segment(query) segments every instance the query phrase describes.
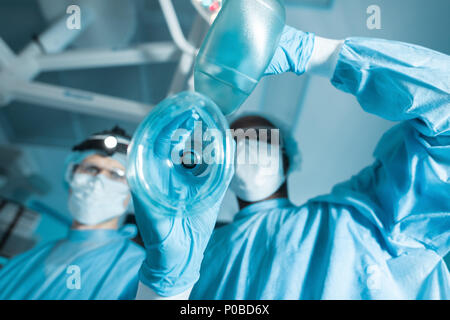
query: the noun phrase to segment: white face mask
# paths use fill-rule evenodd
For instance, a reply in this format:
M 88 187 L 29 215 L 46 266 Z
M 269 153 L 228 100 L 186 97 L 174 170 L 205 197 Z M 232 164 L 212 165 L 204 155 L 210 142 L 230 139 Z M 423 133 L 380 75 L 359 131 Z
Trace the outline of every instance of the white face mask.
M 238 198 L 248 202 L 253 202 L 262 200 L 271 195 L 279 189 L 285 180 L 282 157 L 282 152 L 279 146 L 275 147 L 270 144 L 249 139 L 242 139 L 237 143 L 235 174 L 230 185 L 230 187 L 234 192 Z
M 95 225 L 109 220 L 115 217 L 120 216 L 126 212 L 125 200 L 129 195 L 129 189 L 126 184 L 112 180 L 101 174 L 94 176 L 87 174 L 79 173 L 75 173 L 70 183 L 71 193 L 69 197 L 69 202 L 68 207 L 74 219 L 79 222 L 86 225 Z

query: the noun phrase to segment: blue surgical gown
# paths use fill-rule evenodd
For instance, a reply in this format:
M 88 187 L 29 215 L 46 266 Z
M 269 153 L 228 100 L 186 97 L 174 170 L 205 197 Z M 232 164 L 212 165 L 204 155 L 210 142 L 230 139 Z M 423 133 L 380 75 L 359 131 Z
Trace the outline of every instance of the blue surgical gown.
M 450 57 L 419 46 L 377 39 L 351 38 L 346 40 L 341 50 L 332 83 L 337 88 L 354 95 L 364 110 L 390 120 L 401 122 L 384 135 L 374 153 L 375 163 L 347 181 L 334 187 L 331 194 L 314 198 L 298 208 L 285 199 L 271 200 L 254 204 L 239 211 L 233 223 L 216 231 L 209 242 L 202 265 L 199 279 L 191 294 L 191 299 L 450 299 L 450 275 L 443 258 L 449 251 L 450 235 Z
M 136 227 L 127 226 L 119 230 L 71 230 L 67 239 L 45 244 L 18 256 L 10 261 L 0 272 L 0 299 L 55 300 L 83 300 L 100 299 L 104 300 L 127 299 L 134 299 L 137 291 L 138 281 L 138 271 L 145 256 L 144 250 L 129 239 L 135 235 Z

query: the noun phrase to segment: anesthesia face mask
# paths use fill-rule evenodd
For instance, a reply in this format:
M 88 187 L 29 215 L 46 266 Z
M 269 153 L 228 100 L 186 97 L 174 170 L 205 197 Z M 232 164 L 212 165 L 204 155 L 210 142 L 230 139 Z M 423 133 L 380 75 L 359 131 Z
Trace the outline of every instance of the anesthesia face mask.
M 136 131 L 129 149 L 127 177 L 129 184 L 135 195 L 148 210 L 171 216 L 183 216 L 201 213 L 220 203 L 234 172 L 234 142 L 231 136 L 226 119 L 214 102 L 205 96 L 194 92 L 183 92 L 167 99 L 158 104 L 141 124 Z

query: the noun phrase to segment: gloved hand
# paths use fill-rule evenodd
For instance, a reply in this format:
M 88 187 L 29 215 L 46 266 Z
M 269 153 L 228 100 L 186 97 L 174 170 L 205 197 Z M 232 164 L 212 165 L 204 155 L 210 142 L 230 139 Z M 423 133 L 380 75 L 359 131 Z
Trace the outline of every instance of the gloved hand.
M 205 212 L 193 216 L 183 217 L 163 217 L 153 212 L 146 210 L 139 198 L 133 195 L 137 224 L 145 244 L 146 258 L 140 268 L 139 280 L 162 297 L 170 297 L 180 294 L 193 287 L 199 277 L 199 273 L 204 251 L 213 231 L 219 209 L 219 205 Z
M 139 277 L 141 282 L 161 296 L 168 297 L 174 296 L 184 292 L 192 287 L 199 278 L 199 272 L 205 249 L 213 231 L 219 210 L 221 201 L 217 202 L 215 206 L 209 208 L 205 211 L 191 216 L 175 216 L 166 215 L 162 212 L 152 212 L 147 209 L 141 195 L 132 191 L 136 220 L 145 245 L 146 253 L 146 258 L 141 267 Z M 194 128 L 195 114 L 189 111 L 184 113 L 173 120 L 158 136 L 158 143 L 155 150 L 156 156 L 163 157 L 181 142 L 170 139 L 174 131 L 180 128 L 184 129 L 187 136 Z M 175 171 L 169 171 L 168 175 L 155 164 L 149 164 L 151 169 L 159 173 L 155 179 L 160 181 L 150 181 L 155 185 L 159 185 L 170 194 L 176 194 L 180 189 L 176 188 L 181 182 L 176 182 Z M 223 181 L 228 185 L 231 181 Z M 187 138 L 183 136 L 180 140 Z M 190 191 L 195 193 L 195 189 Z
M 310 59 L 313 51 L 315 36 L 313 33 L 306 33 L 286 25 L 283 30 L 278 47 L 271 62 L 264 75 L 270 75 L 279 74 L 287 72 L 293 72 L 299 75 L 303 74 Z

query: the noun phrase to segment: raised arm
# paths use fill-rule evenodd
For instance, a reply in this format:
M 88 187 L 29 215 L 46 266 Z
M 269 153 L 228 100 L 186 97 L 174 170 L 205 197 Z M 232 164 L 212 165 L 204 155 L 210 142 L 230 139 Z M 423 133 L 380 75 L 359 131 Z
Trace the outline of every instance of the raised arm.
M 323 38 L 286 26 L 281 37 L 280 44 L 271 63 L 266 71 L 266 75 L 280 74 L 286 72 L 293 72 L 300 75 L 306 72 L 329 78 L 334 86 L 339 89 L 352 94 L 356 97 L 362 107 L 368 112 L 393 121 L 414 120 L 410 123 L 423 134 L 428 136 L 449 135 L 450 75 L 450 56 L 422 47 L 405 43 L 380 39 L 360 38 L 349 38 L 345 40 L 335 40 Z
M 356 38 L 348 38 L 344 43 L 340 51 L 334 73 L 331 82 L 337 88 L 355 95 L 359 103 L 366 111 L 380 116 L 386 119 L 396 121 L 410 120 L 409 123 L 422 134 L 429 137 L 450 136 L 450 56 L 415 45 L 392 41 L 378 39 Z
M 403 122 L 385 134 L 375 151 L 376 163 L 348 181 L 335 187 L 331 195 L 318 199 L 352 206 L 378 226 L 382 233 L 393 246 L 405 248 L 426 247 L 443 256 L 449 251 L 450 239 L 450 56 L 419 46 L 393 41 L 363 38 L 349 38 L 343 41 L 323 39 L 286 26 L 279 49 L 266 73 L 271 74 L 291 71 L 301 75 L 304 71 L 328 77 L 336 88 L 354 95 L 364 110 L 390 120 Z
M 354 95 L 366 111 L 390 120 L 403 122 L 384 135 L 374 153 L 376 163 L 348 182 L 336 187 L 332 194 L 358 208 L 367 215 L 373 215 L 392 245 L 404 249 L 422 247 L 432 250 L 444 257 L 449 252 L 450 244 L 450 57 L 446 55 L 418 46 L 398 42 L 375 39 L 351 38 L 345 41 L 340 52 L 331 82 L 338 88 Z M 371 210 L 360 206 L 361 199 L 369 199 Z

